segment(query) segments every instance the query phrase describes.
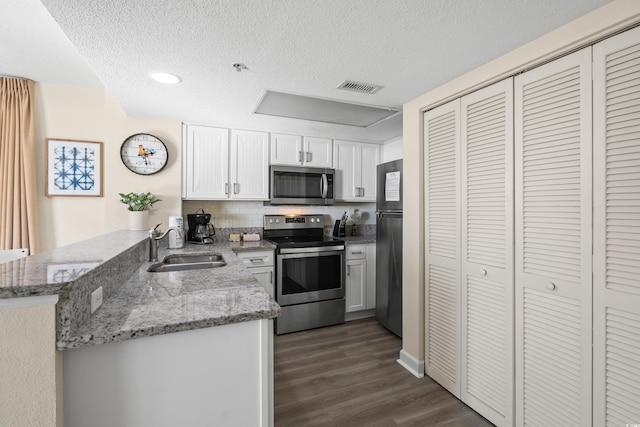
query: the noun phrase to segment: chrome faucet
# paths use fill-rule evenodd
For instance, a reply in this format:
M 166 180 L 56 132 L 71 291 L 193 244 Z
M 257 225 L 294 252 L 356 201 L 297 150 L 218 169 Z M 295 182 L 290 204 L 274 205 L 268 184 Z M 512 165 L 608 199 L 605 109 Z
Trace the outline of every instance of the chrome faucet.
M 158 241 L 165 237 L 173 229 L 177 234 L 179 238 L 183 237 L 181 229 L 174 227 L 169 227 L 165 232 L 161 234 L 161 231 L 157 229 L 162 223 L 158 223 L 152 230 L 149 230 L 149 261 L 152 262 L 158 261 Z

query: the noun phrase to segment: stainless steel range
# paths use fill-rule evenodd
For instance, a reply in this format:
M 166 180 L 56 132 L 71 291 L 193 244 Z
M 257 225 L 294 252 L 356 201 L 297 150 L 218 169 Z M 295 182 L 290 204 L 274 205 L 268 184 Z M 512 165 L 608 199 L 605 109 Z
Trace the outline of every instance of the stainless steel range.
M 343 323 L 345 311 L 344 266 L 345 245 L 344 241 L 324 235 L 324 221 L 322 215 L 265 215 L 264 220 L 264 238 L 276 244 L 276 300 L 282 309 L 281 316 L 276 319 L 276 334 L 281 334 Z

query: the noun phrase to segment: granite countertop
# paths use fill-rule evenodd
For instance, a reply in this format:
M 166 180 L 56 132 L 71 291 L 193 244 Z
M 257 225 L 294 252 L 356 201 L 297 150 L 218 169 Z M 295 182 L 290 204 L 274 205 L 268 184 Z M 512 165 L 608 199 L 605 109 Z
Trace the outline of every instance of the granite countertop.
M 147 232 L 119 231 L 51 251 L 0 265 L 0 298 L 58 294 L 60 299 L 57 305 L 57 348 L 62 350 L 194 329 L 276 317 L 280 314 L 280 308 L 242 263 L 233 251 L 271 250 L 275 247 L 268 242 L 242 242 L 233 245 L 228 242 L 220 242 L 209 245 L 188 244 L 182 249 L 169 249 L 160 245 L 158 253 L 160 261 L 165 255 L 183 253 L 217 253 L 222 255 L 227 263 L 225 267 L 175 272 L 146 272 L 151 263 L 146 260 L 148 251 Z M 94 313 L 90 313 L 90 295 L 99 285 L 104 288 L 104 303 Z
M 215 253 L 223 255 L 227 265 L 219 268 L 155 273 L 146 270 L 154 262 L 144 262 L 128 279 L 80 328 L 75 335 L 57 343 L 59 349 L 98 344 L 214 326 L 275 317 L 279 315 L 280 308 L 242 263 L 231 249 L 229 241 L 210 245 L 196 245 L 188 244 L 182 249 L 159 249 L 159 260 L 170 254 L 190 253 L 194 254 Z M 274 249 L 268 242 L 245 242 L 257 245 L 236 245 L 236 251 Z
M 99 266 L 121 254 L 131 247 L 147 239 L 149 233 L 145 231 L 128 231 L 122 230 L 86 240 L 52 250 L 5 263 L 0 264 L 0 299 L 9 298 L 60 294 L 69 288 L 74 281 Z
M 342 238 L 345 242 L 347 244 L 363 244 L 376 243 L 376 235 L 374 234 L 369 234 L 365 235 L 351 236 L 346 236 Z

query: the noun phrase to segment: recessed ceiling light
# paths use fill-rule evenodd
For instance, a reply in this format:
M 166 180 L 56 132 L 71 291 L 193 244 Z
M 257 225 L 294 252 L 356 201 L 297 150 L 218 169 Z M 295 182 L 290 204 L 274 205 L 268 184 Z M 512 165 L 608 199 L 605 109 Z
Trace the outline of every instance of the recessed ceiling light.
M 168 73 L 164 72 L 151 72 L 150 75 L 152 79 L 158 82 L 166 84 L 176 84 L 181 82 L 181 78 L 173 74 Z

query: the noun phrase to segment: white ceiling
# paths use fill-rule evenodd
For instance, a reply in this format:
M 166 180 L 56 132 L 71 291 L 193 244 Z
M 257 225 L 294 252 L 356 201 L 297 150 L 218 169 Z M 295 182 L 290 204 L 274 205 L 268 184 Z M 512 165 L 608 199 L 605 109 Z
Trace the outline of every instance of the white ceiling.
M 41 82 L 106 89 L 129 116 L 175 119 L 187 122 L 384 142 L 401 134 L 401 117 L 371 127 L 365 128 L 256 115 L 253 111 L 267 89 L 271 90 L 394 108 L 424 93 L 609 2 L 604 0 L 191 0 L 42 0 L 0 0 L 0 74 L 25 77 Z M 385 86 L 379 92 L 369 95 L 335 89 L 345 79 Z M 150 80 L 147 73 L 158 70 L 175 73 L 184 80 L 177 86 L 165 86 Z M 248 69 L 238 73 L 231 64 L 244 63 Z

